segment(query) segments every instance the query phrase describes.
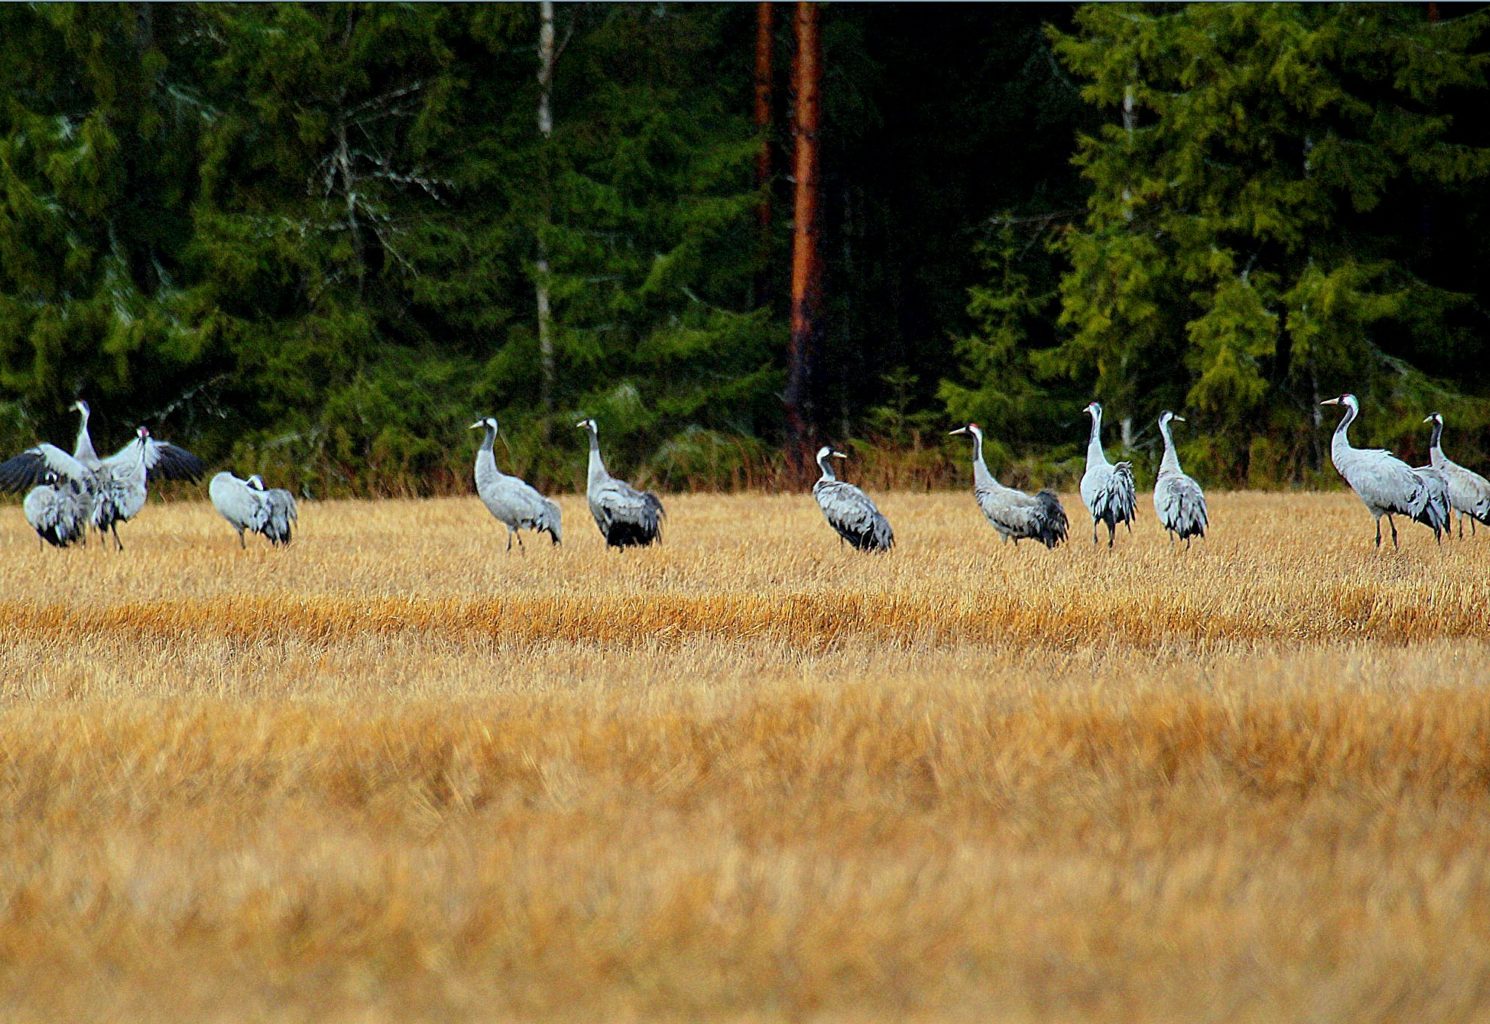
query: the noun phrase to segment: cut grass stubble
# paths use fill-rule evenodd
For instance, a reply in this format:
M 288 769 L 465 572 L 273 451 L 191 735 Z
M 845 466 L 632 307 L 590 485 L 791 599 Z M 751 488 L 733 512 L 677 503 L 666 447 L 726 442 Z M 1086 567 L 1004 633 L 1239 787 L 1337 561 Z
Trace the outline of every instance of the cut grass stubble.
M 1056 551 L 999 545 L 965 495 L 891 495 L 882 500 L 901 545 L 882 559 L 841 550 L 807 498 L 675 497 L 665 546 L 621 556 L 603 551 L 580 502 L 564 501 L 569 544 L 503 556 L 504 534 L 474 500 L 310 505 L 292 549 L 238 551 L 234 535 L 202 505 L 154 505 L 128 530 L 125 553 L 38 551 L 14 514 L 1 523 L 0 652 L 0 1017 L 259 1019 L 981 1019 L 1475 1019 L 1490 1008 L 1490 632 L 1489 537 L 1435 547 L 1426 531 L 1405 532 L 1401 553 L 1373 551 L 1368 518 L 1349 496 L 1215 495 L 1215 533 L 1188 555 L 1169 550 L 1150 518 L 1112 554 L 1082 539 Z

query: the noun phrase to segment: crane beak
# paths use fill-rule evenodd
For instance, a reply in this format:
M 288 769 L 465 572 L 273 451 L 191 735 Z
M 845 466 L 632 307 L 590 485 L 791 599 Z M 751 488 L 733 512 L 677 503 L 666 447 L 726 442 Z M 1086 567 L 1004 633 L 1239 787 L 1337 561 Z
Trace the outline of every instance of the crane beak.
M 1341 401 L 1337 398 L 1332 398 L 1321 401 L 1320 405 L 1339 405 Z
M 964 434 L 968 433 L 967 427 L 960 427 L 950 431 L 949 432 L 948 436 Z
M 1430 415 L 1421 422 L 1428 423 L 1435 421 L 1435 415 Z
M 589 420 L 582 420 L 575 424 L 576 428 L 587 429 L 589 425 Z
M 1181 422 L 1186 422 L 1186 419 L 1181 416 L 1175 415 L 1170 418 L 1174 421 Z
M 482 428 L 485 424 L 478 422 L 470 425 L 469 429 L 478 429 Z
M 830 456 L 836 458 L 843 459 L 847 459 L 848 457 L 846 454 L 835 450 L 835 451 L 830 452 Z

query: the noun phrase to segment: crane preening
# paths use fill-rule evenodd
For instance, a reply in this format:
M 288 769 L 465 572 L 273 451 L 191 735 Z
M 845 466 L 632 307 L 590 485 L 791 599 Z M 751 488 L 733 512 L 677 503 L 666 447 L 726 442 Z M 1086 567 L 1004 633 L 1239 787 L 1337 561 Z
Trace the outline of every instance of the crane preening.
M 983 432 L 975 422 L 949 431 L 949 435 L 969 435 L 973 440 L 974 497 L 985 517 L 1005 543 L 1012 538 L 1016 546 L 1021 539 L 1033 539 L 1052 549 L 1068 537 L 1068 519 L 1056 494 L 1047 488 L 1033 495 L 1002 485 L 988 469 L 983 454 Z
M 1357 397 L 1349 393 L 1325 400 L 1320 405 L 1343 405 L 1346 410 L 1332 437 L 1331 456 L 1334 466 L 1371 512 L 1376 523 L 1375 545 L 1379 548 L 1381 543 L 1380 519 L 1385 514 L 1390 528 L 1394 549 L 1398 547 L 1398 537 L 1392 515 L 1405 515 L 1432 528 L 1440 544 L 1442 531 L 1447 528 L 1449 516 L 1448 498 L 1441 476 L 1435 481 L 1383 449 L 1358 449 L 1352 446 L 1348 437 L 1349 425 L 1360 415 Z

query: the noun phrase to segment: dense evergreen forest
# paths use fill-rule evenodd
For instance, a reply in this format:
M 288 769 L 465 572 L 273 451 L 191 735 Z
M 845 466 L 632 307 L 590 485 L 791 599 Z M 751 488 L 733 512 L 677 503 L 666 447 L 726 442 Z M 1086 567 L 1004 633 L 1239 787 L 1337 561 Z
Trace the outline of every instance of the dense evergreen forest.
M 1442 410 L 1450 455 L 1482 470 L 1490 452 L 1490 133 L 1486 11 L 1450 5 L 540 5 L 33 5 L 0 7 L 0 436 L 5 451 L 72 436 L 71 401 L 89 399 L 100 444 L 123 444 L 137 421 L 240 473 L 257 471 L 309 495 L 435 492 L 467 488 L 478 415 L 502 420 L 499 460 L 539 484 L 569 486 L 583 473 L 582 415 L 597 418 L 612 467 L 663 488 L 788 484 L 800 471 L 800 449 L 821 440 L 856 446 L 859 472 L 901 485 L 946 482 L 967 456 L 944 432 L 972 418 L 988 429 L 991 462 L 1015 482 L 1069 482 L 1086 434 L 1082 405 L 1096 397 L 1141 467 L 1154 465 L 1158 411 L 1183 410 L 1186 467 L 1209 485 L 1268 486 L 1329 480 L 1328 430 L 1317 401 L 1350 389 L 1365 406 L 1356 440 L 1426 459 L 1426 413 Z

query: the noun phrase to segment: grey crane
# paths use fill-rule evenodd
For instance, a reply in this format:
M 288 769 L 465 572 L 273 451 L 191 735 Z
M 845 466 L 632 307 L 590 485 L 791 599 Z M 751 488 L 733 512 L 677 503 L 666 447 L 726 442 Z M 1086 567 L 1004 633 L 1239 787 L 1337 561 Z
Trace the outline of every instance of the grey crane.
M 245 531 L 259 533 L 276 546 L 290 543 L 292 526 L 297 516 L 294 500 L 287 490 L 267 490 L 257 474 L 241 480 L 229 472 L 220 472 L 213 477 L 209 485 L 209 495 L 214 507 L 237 531 L 241 548 L 246 548 Z
M 1359 415 L 1359 404 L 1356 396 L 1349 393 L 1323 401 L 1320 405 L 1344 405 L 1346 410 L 1332 437 L 1331 452 L 1333 465 L 1371 512 L 1376 523 L 1376 547 L 1381 545 L 1380 519 L 1384 514 L 1388 520 L 1394 547 L 1398 548 L 1398 537 L 1393 518 L 1394 514 L 1405 515 L 1432 528 L 1441 543 L 1441 531 L 1448 525 L 1447 493 L 1440 494 L 1429 480 L 1386 450 L 1354 448 L 1348 438 L 1348 428 Z
M 291 544 L 292 529 L 298 520 L 298 511 L 294 497 L 288 490 L 280 488 L 267 488 L 261 477 L 255 473 L 248 478 L 247 485 L 259 494 L 265 510 L 265 524 L 260 532 L 275 546 Z
M 86 534 L 91 503 L 79 485 L 62 478 L 54 471 L 48 470 L 42 477 L 42 483 L 27 494 L 23 503 L 24 516 L 43 542 L 61 548 L 79 541 L 86 543 Z
M 1182 471 L 1172 439 L 1170 421 L 1185 422 L 1184 418 L 1165 409 L 1157 420 L 1164 444 L 1164 452 L 1155 485 L 1153 497 L 1157 518 L 1168 534 L 1172 545 L 1176 536 L 1184 540 L 1188 551 L 1193 537 L 1204 536 L 1208 525 L 1208 513 L 1204 493 L 1196 481 Z
M 97 455 L 89 433 L 90 407 L 86 401 L 79 399 L 74 404 L 72 408 L 81 414 L 81 420 L 73 454 L 73 457 L 89 469 L 97 469 L 101 462 Z
M 470 429 L 484 429 L 486 433 L 476 456 L 474 474 L 476 488 L 479 496 L 492 515 L 508 529 L 507 552 L 511 550 L 513 538 L 517 538 L 520 551 L 524 550 L 519 530 L 525 529 L 549 533 L 553 545 L 561 544 L 561 514 L 558 506 L 520 478 L 502 473 L 495 464 L 494 444 L 499 428 L 495 417 L 486 417 L 471 425 Z
M 147 481 L 154 478 L 199 480 L 203 473 L 202 463 L 196 456 L 173 444 L 152 439 L 147 428 L 141 425 L 136 431 L 136 439 L 92 469 L 71 455 L 48 443 L 38 445 L 0 464 L 0 490 L 18 491 L 38 483 L 49 472 L 78 486 L 90 498 L 90 523 L 101 532 L 111 532 L 118 550 L 123 550 L 117 532 L 117 525 L 134 517 L 145 505 Z
M 1457 464 L 1444 455 L 1441 446 L 1443 419 L 1440 413 L 1434 412 L 1423 421 L 1433 423 L 1430 447 L 1430 464 L 1446 478 L 1450 510 L 1458 513 L 1458 532 L 1462 539 L 1464 519 L 1469 516 L 1473 536 L 1476 521 L 1490 526 L 1490 482 L 1483 476 Z
M 1126 525 L 1130 534 L 1136 513 L 1136 490 L 1130 462 L 1109 463 L 1101 444 L 1102 405 L 1094 400 L 1083 410 L 1092 420 L 1087 455 L 1087 465 L 1080 484 L 1081 496 L 1093 519 L 1093 543 L 1098 543 L 1097 524 L 1101 522 L 1106 524 L 1109 534 L 1109 549 L 1113 546 L 1116 524 L 1121 522 Z
M 839 534 L 841 543 L 846 541 L 860 551 L 887 552 L 894 544 L 893 532 L 889 523 L 870 498 L 858 487 L 836 479 L 829 458 L 847 459 L 847 455 L 824 445 L 817 453 L 817 460 L 823 476 L 813 485 L 812 492 L 828 523 Z
M 656 494 L 637 490 L 626 482 L 614 478 L 608 473 L 601 456 L 598 441 L 598 428 L 593 418 L 578 421 L 577 427 L 589 431 L 589 453 L 587 487 L 588 504 L 598 527 L 610 547 L 646 546 L 661 540 L 661 522 L 666 513 Z
M 1052 549 L 1067 538 L 1069 523 L 1057 495 L 1047 488 L 1033 495 L 1002 485 L 987 468 L 983 452 L 984 436 L 981 428 L 974 422 L 950 431 L 950 435 L 970 435 L 973 440 L 974 495 L 978 505 L 989 522 L 1006 543 L 1012 537 L 1016 546 L 1021 539 L 1034 539 Z

